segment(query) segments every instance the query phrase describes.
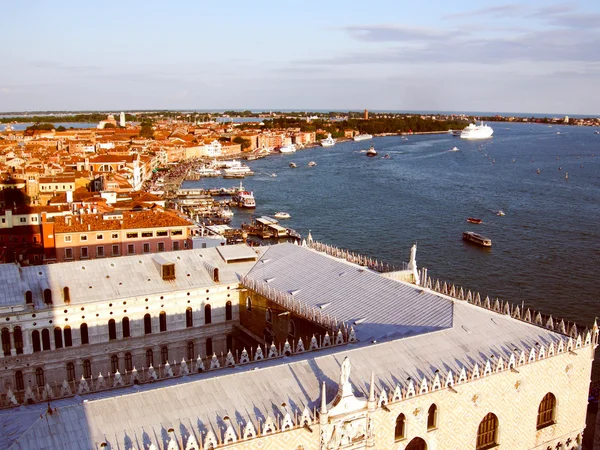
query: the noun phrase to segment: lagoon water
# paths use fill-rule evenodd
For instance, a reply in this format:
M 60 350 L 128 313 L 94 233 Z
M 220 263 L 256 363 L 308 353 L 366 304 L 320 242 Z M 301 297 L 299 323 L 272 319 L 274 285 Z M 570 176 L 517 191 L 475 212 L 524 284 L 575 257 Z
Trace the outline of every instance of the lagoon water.
M 284 223 L 306 236 L 310 229 L 314 239 L 393 263 L 408 261 L 411 244 L 418 243 L 417 262 L 419 267 L 427 267 L 432 278 L 448 281 L 491 297 L 497 297 L 589 326 L 600 312 L 600 278 L 597 273 L 600 262 L 600 137 L 592 128 L 531 124 L 493 123 L 494 137 L 480 141 L 469 141 L 446 135 L 380 137 L 369 141 L 340 143 L 330 148 L 319 147 L 248 162 L 257 175 L 244 180 L 244 186 L 255 193 L 257 207 L 255 211 L 235 210 L 234 225 L 259 216 L 286 210 L 292 217 Z M 492 249 L 485 249 L 463 241 L 460 235 L 467 230 L 476 231 L 492 239 Z M 197 182 L 186 182 L 186 186 L 211 187 L 230 187 L 236 180 L 208 179 Z M 359 152 L 373 144 L 379 154 L 375 159 Z M 466 223 L 467 216 L 484 219 L 480 225 Z M 307 167 L 308 161 L 316 161 L 317 167 Z M 498 209 L 507 213 L 502 217 L 495 214 Z M 295 169 L 288 168 L 291 161 L 299 166 Z

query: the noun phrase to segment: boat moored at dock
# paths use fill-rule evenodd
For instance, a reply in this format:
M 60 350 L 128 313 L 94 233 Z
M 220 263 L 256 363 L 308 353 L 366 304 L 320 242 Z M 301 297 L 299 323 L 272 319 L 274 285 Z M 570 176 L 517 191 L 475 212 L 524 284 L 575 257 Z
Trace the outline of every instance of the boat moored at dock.
M 373 138 L 373 135 L 369 134 L 360 134 L 355 136 L 354 136 L 353 140 L 355 141 L 359 141 L 368 140 Z
M 462 235 L 463 240 L 465 240 L 484 247 L 491 247 L 492 243 L 491 239 L 477 233 L 469 231 L 465 231 Z
M 331 134 L 328 134 L 327 138 L 321 140 L 320 143 L 322 147 L 330 147 L 335 145 L 336 144 L 336 140 L 332 138 Z
M 253 192 L 249 191 L 240 191 L 232 197 L 232 202 L 239 207 L 244 208 L 255 208 L 256 204 L 254 196 L 253 197 Z

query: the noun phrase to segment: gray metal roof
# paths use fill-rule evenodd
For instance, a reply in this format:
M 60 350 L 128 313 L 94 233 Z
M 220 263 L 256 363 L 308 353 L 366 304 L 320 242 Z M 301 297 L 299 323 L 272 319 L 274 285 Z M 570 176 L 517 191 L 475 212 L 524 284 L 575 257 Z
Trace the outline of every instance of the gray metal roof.
M 243 245 L 234 245 L 230 246 L 221 246 L 217 247 L 217 251 L 226 262 L 232 262 L 251 259 L 256 260 L 258 257 L 256 251 L 250 247 Z

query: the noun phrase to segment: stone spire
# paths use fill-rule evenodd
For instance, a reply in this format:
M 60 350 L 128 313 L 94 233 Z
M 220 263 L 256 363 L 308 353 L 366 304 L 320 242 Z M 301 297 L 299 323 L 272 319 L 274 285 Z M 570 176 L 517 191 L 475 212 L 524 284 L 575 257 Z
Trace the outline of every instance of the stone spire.
M 411 248 L 410 259 L 408 265 L 408 269 L 412 272 L 413 276 L 413 280 L 416 285 L 420 285 L 420 279 L 419 274 L 417 268 L 416 258 L 417 244 L 415 243 Z
M 326 384 L 324 381 L 322 384 L 321 401 L 321 405 L 319 413 L 320 422 L 321 424 L 325 424 L 327 423 L 328 415 L 327 407 L 326 392 Z

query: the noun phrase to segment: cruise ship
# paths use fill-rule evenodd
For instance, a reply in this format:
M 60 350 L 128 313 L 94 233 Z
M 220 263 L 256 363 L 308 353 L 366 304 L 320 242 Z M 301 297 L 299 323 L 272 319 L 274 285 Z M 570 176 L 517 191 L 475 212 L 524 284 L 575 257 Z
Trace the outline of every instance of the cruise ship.
M 321 140 L 320 142 L 322 147 L 330 147 L 335 145 L 336 144 L 336 140 L 332 138 L 331 134 L 328 134 L 327 138 Z
M 489 138 L 493 135 L 493 130 L 490 126 L 486 125 L 481 121 L 479 126 L 476 123 L 470 124 L 461 132 L 460 137 L 464 139 L 484 139 Z
M 359 141 L 368 140 L 373 138 L 373 135 L 369 134 L 360 134 L 355 136 L 354 136 L 353 140 L 355 141 Z

